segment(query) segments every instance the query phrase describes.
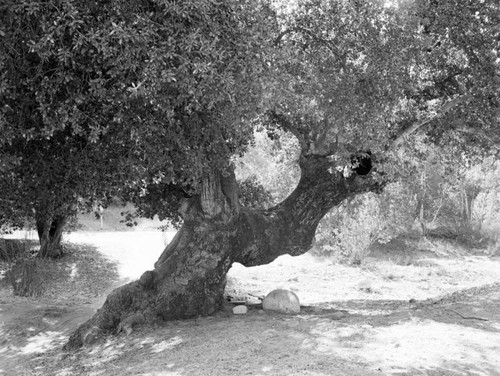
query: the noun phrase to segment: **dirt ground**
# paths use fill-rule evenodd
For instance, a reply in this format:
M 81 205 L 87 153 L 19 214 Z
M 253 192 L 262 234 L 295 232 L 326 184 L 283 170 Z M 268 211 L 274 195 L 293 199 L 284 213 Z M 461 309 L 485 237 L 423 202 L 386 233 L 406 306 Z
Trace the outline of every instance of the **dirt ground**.
M 153 263 L 172 235 L 150 231 L 121 233 L 111 232 L 78 232 L 66 237 L 68 254 L 50 266 L 54 276 L 45 287 L 45 294 L 37 298 L 14 298 L 6 281 L 0 281 L 0 375 L 218 375 L 500 375 L 500 258 L 466 254 L 451 248 L 433 252 L 421 252 L 408 258 L 405 253 L 379 251 L 357 268 L 306 255 L 295 257 L 284 256 L 269 265 L 252 268 L 234 265 L 229 274 L 226 293 L 234 301 L 246 301 L 250 311 L 245 315 L 233 315 L 231 302 L 223 311 L 212 317 L 166 323 L 162 326 L 141 328 L 131 334 L 110 338 L 105 343 L 73 353 L 62 353 L 61 348 L 71 331 L 88 318 L 101 306 L 107 293 L 115 286 L 137 277 Z M 302 304 L 300 315 L 271 314 L 261 310 L 259 298 L 276 288 L 286 288 L 296 292 Z M 0 270 L 5 270 L 8 265 L 2 264 Z

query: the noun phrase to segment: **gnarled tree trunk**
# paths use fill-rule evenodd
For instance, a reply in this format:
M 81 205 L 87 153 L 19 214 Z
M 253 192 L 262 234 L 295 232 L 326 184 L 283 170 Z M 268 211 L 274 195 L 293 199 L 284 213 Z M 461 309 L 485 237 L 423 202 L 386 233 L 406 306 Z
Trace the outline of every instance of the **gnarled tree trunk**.
M 44 258 L 56 258 L 62 256 L 62 246 L 61 248 L 62 233 L 68 217 L 61 215 L 52 216 L 45 213 L 37 213 L 36 218 L 36 227 L 39 238 L 40 246 L 40 250 L 37 256 Z
M 200 195 L 187 200 L 180 209 L 184 224 L 155 264 L 154 269 L 146 272 L 137 280 L 114 290 L 108 297 L 102 308 L 88 321 L 80 326 L 71 336 L 66 349 L 77 348 L 87 343 L 91 343 L 104 334 L 131 331 L 133 325 L 149 322 L 187 318 L 212 314 L 222 306 L 227 271 L 235 261 L 247 266 L 268 264 L 282 254 L 299 255 L 309 251 L 319 221 L 333 206 L 338 205 L 348 197 L 380 187 L 370 176 L 354 176 L 346 178 L 339 172 L 332 169 L 327 157 L 310 155 L 301 157 L 300 164 L 302 175 L 297 187 L 287 199 L 278 205 L 267 210 L 250 210 L 239 206 L 235 175 L 213 172 L 204 179 Z

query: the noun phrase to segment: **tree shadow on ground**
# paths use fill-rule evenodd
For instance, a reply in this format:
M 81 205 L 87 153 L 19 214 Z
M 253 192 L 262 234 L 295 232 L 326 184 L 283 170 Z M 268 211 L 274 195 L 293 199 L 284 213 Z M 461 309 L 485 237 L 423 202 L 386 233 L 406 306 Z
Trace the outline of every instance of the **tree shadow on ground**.
M 282 315 L 263 312 L 259 304 L 250 305 L 248 315 L 232 315 L 233 305 L 228 304 L 223 311 L 212 317 L 170 322 L 160 325 L 141 328 L 131 334 L 108 338 L 106 342 L 74 353 L 61 353 L 62 338 L 67 332 L 45 329 L 45 337 L 33 335 L 28 337 L 58 346 L 44 348 L 44 353 L 31 353 L 23 355 L 28 359 L 17 368 L 35 375 L 105 374 L 110 375 L 214 375 L 221 376 L 238 374 L 275 375 L 422 375 L 457 375 L 474 374 L 495 375 L 500 366 L 497 355 L 500 351 L 498 336 L 500 328 L 500 297 L 494 286 L 485 290 L 475 290 L 423 302 L 411 302 L 390 300 L 370 301 L 358 300 L 337 302 L 315 306 L 303 307 L 299 315 Z M 39 311 L 43 321 L 69 316 L 67 312 L 61 311 L 62 306 L 48 306 Z M 453 314 L 449 309 L 469 315 L 488 317 L 488 321 L 469 320 Z M 26 342 L 20 351 L 29 351 L 31 343 Z M 73 328 L 78 324 L 74 320 L 69 322 Z
M 37 272 L 44 277 L 39 288 L 42 292 L 41 296 L 31 297 L 13 296 L 11 284 L 4 277 L 0 282 L 0 374 L 4 373 L 10 375 L 25 374 L 26 360 L 42 356 L 51 349 L 59 349 L 74 329 L 93 315 L 96 309 L 101 306 L 107 294 L 118 282 L 117 264 L 104 257 L 93 246 L 65 244 L 65 256 L 55 260 L 42 260 L 36 264 Z M 0 267 L 5 269 L 10 266 L 3 262 Z
M 127 336 L 122 335 L 108 339 L 105 343 L 73 353 L 69 353 L 62 357 L 55 351 L 49 352 L 45 358 L 33 362 L 34 367 L 43 365 L 43 371 L 57 375 L 84 374 L 129 375 L 230 375 L 237 374 L 278 375 L 422 375 L 461 375 L 474 373 L 488 375 L 496 375 L 498 345 L 498 333 L 455 324 L 438 322 L 429 318 L 413 316 L 403 316 L 400 309 L 395 315 L 385 314 L 354 313 L 333 308 L 303 307 L 299 315 L 285 315 L 263 312 L 259 304 L 251 305 L 247 315 L 232 315 L 232 305 L 228 304 L 224 311 L 212 317 L 170 322 L 153 327 L 145 327 Z

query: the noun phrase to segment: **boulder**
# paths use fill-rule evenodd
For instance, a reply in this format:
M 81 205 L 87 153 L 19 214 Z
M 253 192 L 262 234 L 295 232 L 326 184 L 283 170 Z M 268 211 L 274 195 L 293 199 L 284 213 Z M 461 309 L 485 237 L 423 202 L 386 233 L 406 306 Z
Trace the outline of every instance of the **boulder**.
M 294 314 L 300 312 L 300 303 L 298 298 L 296 294 L 291 291 L 283 289 L 277 289 L 272 291 L 265 297 L 263 301 L 262 306 L 265 311 L 271 311 L 288 314 Z

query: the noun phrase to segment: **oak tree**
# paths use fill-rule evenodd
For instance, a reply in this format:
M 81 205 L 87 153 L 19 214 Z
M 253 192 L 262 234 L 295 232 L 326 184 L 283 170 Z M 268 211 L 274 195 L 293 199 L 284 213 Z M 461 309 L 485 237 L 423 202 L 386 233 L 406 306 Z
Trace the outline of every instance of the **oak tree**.
M 238 40 L 237 30 L 247 30 L 260 46 L 253 52 L 264 60 L 261 78 L 252 75 L 250 80 L 259 85 L 260 100 L 256 114 L 271 134 L 278 129 L 290 132 L 297 138 L 300 148 L 299 164 L 301 176 L 297 186 L 289 196 L 275 206 L 265 209 L 246 208 L 240 204 L 235 178 L 227 157 L 242 150 L 237 147 L 204 164 L 186 197 L 180 200 L 179 212 L 184 224 L 157 261 L 153 270 L 146 271 L 139 279 L 115 290 L 108 297 L 103 307 L 71 336 L 66 348 L 74 348 L 93 341 L 106 333 L 128 330 L 137 323 L 186 318 L 214 313 L 222 304 L 226 273 L 235 261 L 247 266 L 266 264 L 283 254 L 300 255 L 309 249 L 319 221 L 332 208 L 361 193 L 381 190 L 388 181 L 404 175 L 409 155 L 418 156 L 418 145 L 412 144 L 412 135 L 419 134 L 424 141 L 469 156 L 486 154 L 495 147 L 499 132 L 498 3 L 491 1 L 402 2 L 392 7 L 383 2 L 311 0 L 286 9 L 261 8 L 258 13 L 230 2 L 212 4 L 215 9 L 223 5 L 238 22 L 234 26 L 234 41 Z M 240 125 L 221 114 L 204 122 L 197 117 L 211 112 L 204 108 L 200 115 L 188 114 L 187 121 L 200 121 L 195 128 L 217 132 L 239 132 L 229 137 L 214 139 L 241 146 Z M 346 171 L 354 154 L 370 159 L 372 168 L 360 175 L 354 166 Z M 253 114 L 243 96 L 234 98 L 227 104 L 231 112 Z M 232 74 L 235 82 L 240 82 L 247 69 L 225 69 Z M 261 66 L 248 54 L 241 57 L 244 65 Z M 167 101 L 171 92 L 166 90 L 158 100 Z M 167 2 L 164 9 L 174 6 Z
M 72 334 L 66 348 L 77 348 L 106 334 L 130 330 L 133 324 L 209 315 L 222 306 L 226 273 L 235 261 L 247 266 L 266 264 L 283 254 L 300 255 L 309 249 L 320 219 L 332 208 L 361 193 L 379 191 L 390 181 L 405 175 L 410 160 L 422 153 L 411 136 L 469 157 L 489 153 L 499 140 L 499 6 L 495 0 L 397 1 L 306 0 L 291 4 L 280 2 L 195 0 L 179 2 L 154 0 L 89 2 L 55 0 L 47 2 L 10 2 L 1 12 L 9 27 L 1 29 L 2 47 L 10 53 L 1 55 L 2 71 L 24 62 L 15 80 L 2 75 L 2 159 L 14 177 L 30 137 L 45 145 L 65 135 L 72 144 L 80 134 L 86 147 L 100 149 L 117 166 L 105 191 L 117 187 L 149 215 L 157 213 L 165 217 L 182 217 L 182 227 L 151 269 L 137 280 L 112 291 L 102 308 Z M 301 178 L 291 194 L 272 208 L 252 208 L 241 205 L 231 161 L 233 156 L 243 153 L 257 124 L 273 135 L 285 131 L 297 137 Z M 363 174 L 356 173 L 356 161 L 364 161 Z M 23 25 L 13 39 L 10 35 L 19 23 Z M 35 25 L 34 35 L 27 33 Z

